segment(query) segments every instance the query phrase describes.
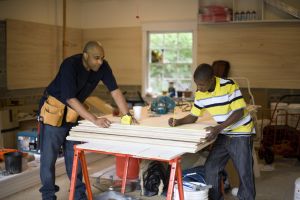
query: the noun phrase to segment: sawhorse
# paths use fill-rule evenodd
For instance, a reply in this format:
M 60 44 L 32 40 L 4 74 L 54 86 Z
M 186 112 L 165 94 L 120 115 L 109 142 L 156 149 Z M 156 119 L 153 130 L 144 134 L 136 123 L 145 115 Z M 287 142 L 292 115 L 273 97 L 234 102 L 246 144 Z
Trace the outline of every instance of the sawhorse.
M 104 149 L 98 148 L 100 149 L 90 148 L 85 144 L 81 145 L 74 145 L 74 156 L 72 172 L 71 183 L 70 189 L 69 200 L 73 200 L 74 197 L 78 167 L 78 160 L 80 160 L 82 168 L 83 176 L 85 181 L 88 198 L 89 200 L 93 199 L 92 193 L 87 167 L 86 161 L 84 153 L 87 152 L 91 152 L 111 155 L 125 157 L 125 163 L 123 175 L 122 180 L 122 184 L 121 193 L 125 194 L 125 190 L 127 178 L 129 159 L 134 157 L 136 155 L 124 154 L 117 152 L 109 152 Z M 184 200 L 184 195 L 182 181 L 181 160 L 181 156 L 177 156 L 172 159 L 160 159 L 148 157 L 143 157 L 139 156 L 139 158 L 144 159 L 157 160 L 167 162 L 171 165 L 171 169 L 168 188 L 167 196 L 167 200 L 172 200 L 173 191 L 174 189 L 175 179 L 177 179 L 178 188 L 180 200 Z

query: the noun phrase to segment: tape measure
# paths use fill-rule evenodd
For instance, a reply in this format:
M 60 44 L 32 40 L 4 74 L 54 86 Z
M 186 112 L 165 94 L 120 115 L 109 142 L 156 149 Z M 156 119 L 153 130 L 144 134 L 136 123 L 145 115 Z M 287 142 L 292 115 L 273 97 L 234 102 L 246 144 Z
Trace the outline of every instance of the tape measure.
M 130 125 L 132 122 L 132 116 L 125 114 L 127 115 L 122 116 L 121 119 L 121 124 L 128 125 Z

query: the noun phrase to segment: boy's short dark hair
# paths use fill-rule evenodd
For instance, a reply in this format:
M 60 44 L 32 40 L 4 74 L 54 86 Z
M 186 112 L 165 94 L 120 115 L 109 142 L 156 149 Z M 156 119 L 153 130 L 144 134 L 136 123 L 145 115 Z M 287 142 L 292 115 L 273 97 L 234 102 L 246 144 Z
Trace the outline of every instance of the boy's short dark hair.
M 206 63 L 202 63 L 204 64 L 200 64 L 196 69 L 194 73 L 194 80 L 207 80 L 213 77 L 214 76 L 214 72 L 212 66 Z

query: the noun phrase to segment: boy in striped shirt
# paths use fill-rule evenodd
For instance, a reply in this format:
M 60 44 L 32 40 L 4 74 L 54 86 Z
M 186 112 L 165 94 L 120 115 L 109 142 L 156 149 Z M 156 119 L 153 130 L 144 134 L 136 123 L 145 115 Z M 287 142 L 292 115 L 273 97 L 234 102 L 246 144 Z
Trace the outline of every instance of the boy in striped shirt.
M 210 198 L 214 200 L 219 200 L 223 198 L 220 188 L 220 183 L 221 179 L 220 174 L 224 169 L 227 161 L 231 158 L 238 172 L 240 179 L 240 184 L 238 192 L 238 199 L 253 200 L 255 199 L 255 186 L 253 173 L 252 144 L 251 135 L 255 134 L 252 118 L 246 109 L 246 104 L 239 89 L 237 84 L 233 81 L 229 79 L 224 79 L 214 76 L 212 67 L 208 64 L 200 64 L 194 72 L 194 81 L 197 86 L 194 103 L 190 114 L 180 119 L 169 118 L 169 126 L 177 126 L 190 123 L 194 123 L 202 114 L 204 110 L 208 111 L 219 125 L 205 128 L 209 133 L 206 140 L 210 141 L 216 139 L 205 164 L 205 176 L 207 184 L 209 184 L 213 186 L 209 193 Z

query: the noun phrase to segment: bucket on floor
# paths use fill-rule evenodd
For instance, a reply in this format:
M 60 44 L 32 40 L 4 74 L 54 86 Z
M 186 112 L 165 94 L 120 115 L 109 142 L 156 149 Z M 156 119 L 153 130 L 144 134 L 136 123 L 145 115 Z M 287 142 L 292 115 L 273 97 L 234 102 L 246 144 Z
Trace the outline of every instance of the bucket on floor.
M 296 179 L 295 184 L 295 185 L 294 200 L 300 200 L 300 177 Z
M 134 179 L 138 178 L 139 172 L 139 159 L 135 158 L 129 158 L 129 160 L 127 176 L 128 179 Z M 116 156 L 116 173 L 119 178 L 122 178 L 123 176 L 124 169 L 126 157 Z
M 111 187 L 107 190 L 109 191 L 104 192 L 99 195 L 96 196 L 92 199 L 97 200 L 139 200 L 135 198 L 130 196 L 125 195 L 119 192 L 114 191 L 112 187 Z
M 4 154 L 5 166 L 6 172 L 7 170 L 10 174 L 14 174 L 22 172 L 22 153 L 20 152 L 9 152 Z
M 209 188 L 202 190 L 195 190 L 188 187 L 183 186 L 184 194 L 184 200 L 208 200 L 208 194 Z M 180 200 L 178 188 L 178 185 L 176 184 L 175 183 L 174 190 L 173 200 Z

